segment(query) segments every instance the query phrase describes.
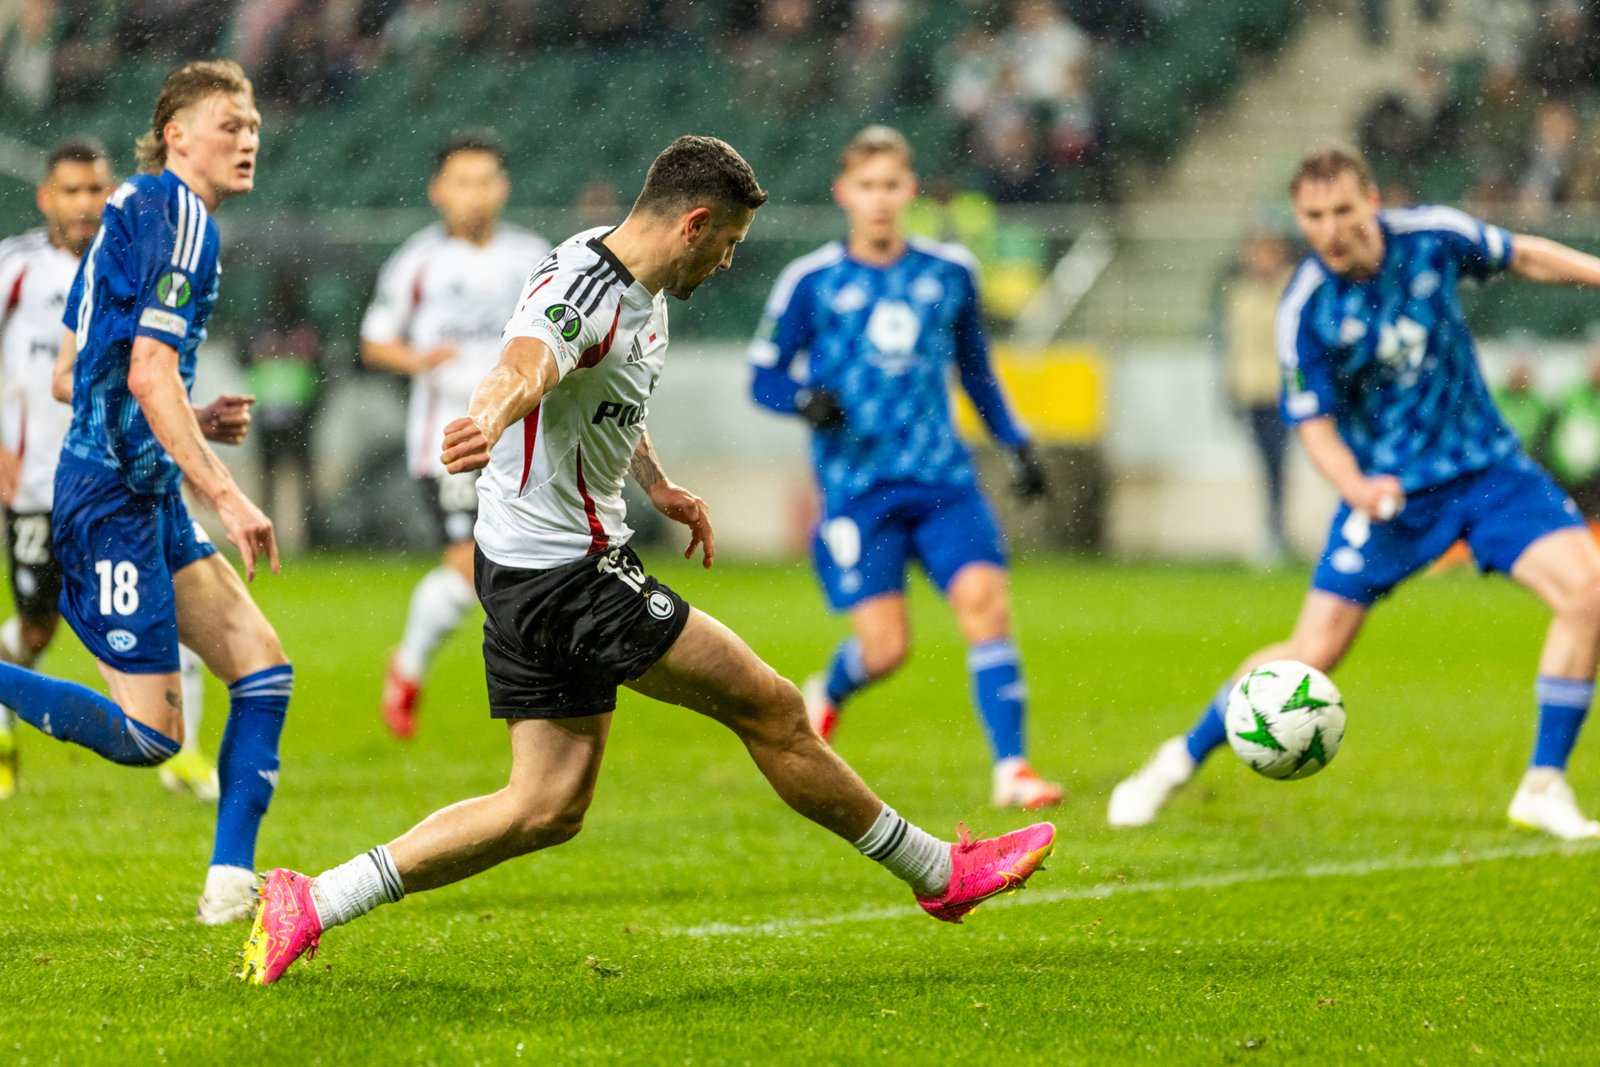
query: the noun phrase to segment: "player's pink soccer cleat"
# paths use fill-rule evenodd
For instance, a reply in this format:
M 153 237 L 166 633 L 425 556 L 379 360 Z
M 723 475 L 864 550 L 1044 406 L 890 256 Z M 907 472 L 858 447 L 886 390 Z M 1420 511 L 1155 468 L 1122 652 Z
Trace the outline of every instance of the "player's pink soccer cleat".
M 995 896 L 1021 888 L 1034 872 L 1043 868 L 1043 861 L 1052 853 L 1056 831 L 1052 823 L 1043 822 L 998 837 L 973 840 L 963 826 L 958 842 L 951 846 L 952 873 L 948 890 L 940 897 L 917 897 L 919 904 L 928 914 L 942 921 L 958 923 L 979 904 Z
M 274 983 L 293 962 L 302 956 L 314 957 L 318 947 L 322 926 L 315 908 L 311 890 L 312 878 L 291 870 L 279 868 L 269 872 L 258 893 L 258 905 L 254 923 L 244 949 L 244 967 L 239 977 L 247 983 L 262 985 Z
M 420 686 L 415 682 L 402 676 L 396 669 L 395 661 L 391 656 L 387 667 L 381 702 L 381 715 L 386 726 L 399 740 L 410 740 L 416 732 L 416 707 L 420 694 Z

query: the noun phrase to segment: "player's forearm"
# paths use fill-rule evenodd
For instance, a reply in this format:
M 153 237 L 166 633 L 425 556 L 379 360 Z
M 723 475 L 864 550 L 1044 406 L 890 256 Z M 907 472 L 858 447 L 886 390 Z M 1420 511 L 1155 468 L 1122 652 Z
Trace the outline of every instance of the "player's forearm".
M 1354 454 L 1339 436 L 1333 418 L 1324 416 L 1300 423 L 1296 428 L 1300 441 L 1313 465 L 1346 501 L 1356 494 L 1366 478 Z
M 363 365 L 376 369 L 407 376 L 415 376 L 424 372 L 427 368 L 421 354 L 403 342 L 379 342 L 364 340 L 360 343 L 360 352 Z
M 660 461 L 647 432 L 641 435 L 639 443 L 629 462 L 628 471 L 638 485 L 648 492 L 656 485 L 668 481 Z
M 478 385 L 469 403 L 468 416 L 480 426 L 491 443 L 496 442 L 506 429 L 525 418 L 537 408 L 545 393 L 557 381 L 553 357 L 543 344 L 527 338 L 516 338 L 506 346 L 500 361 Z
M 1516 235 L 1513 239 L 1513 257 L 1510 270 L 1517 276 L 1535 282 L 1600 286 L 1600 259 L 1546 238 L 1529 235 Z
M 130 363 L 128 386 L 157 440 L 180 468 L 196 492 L 214 505 L 222 495 L 238 489 L 231 474 L 205 441 L 177 367 L 177 353 L 165 345 L 143 337 L 136 340 Z
M 62 403 L 71 403 L 73 390 L 73 377 L 77 352 L 75 334 L 70 330 L 64 330 L 62 340 L 52 374 L 51 385 L 52 397 Z

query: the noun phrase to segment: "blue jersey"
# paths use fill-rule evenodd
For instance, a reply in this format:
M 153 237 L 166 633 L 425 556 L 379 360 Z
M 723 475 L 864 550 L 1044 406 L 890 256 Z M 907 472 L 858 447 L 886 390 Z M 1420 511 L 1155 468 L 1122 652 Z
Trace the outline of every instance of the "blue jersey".
M 180 374 L 187 390 L 193 385 L 197 349 L 206 336 L 205 325 L 217 296 L 220 271 L 218 231 L 200 198 L 171 172 L 136 176 L 117 189 L 104 208 L 101 228 L 81 264 L 67 303 L 63 324 L 76 332 L 77 357 L 73 380 L 72 421 L 64 446 L 65 452 L 115 471 L 130 491 L 154 495 L 176 489 L 182 472 L 155 437 L 128 386 L 129 363 L 135 336 L 151 337 L 178 350 Z
M 1365 281 L 1339 277 L 1309 256 L 1294 275 L 1279 305 L 1276 342 L 1284 371 L 1283 414 L 1290 424 L 1330 415 L 1366 475 L 1394 475 L 1408 492 L 1434 487 L 1485 468 L 1518 452 L 1519 440 L 1503 421 L 1484 382 L 1456 288 L 1463 277 L 1482 281 L 1508 268 L 1513 254 L 1510 233 L 1447 207 L 1416 207 L 1379 212 L 1385 248 L 1379 272 Z
M 969 452 L 955 433 L 948 394 L 955 373 L 998 442 L 1014 448 L 1028 439 L 1011 412 L 992 369 L 981 321 L 974 260 L 960 247 L 912 238 L 903 257 L 885 268 L 852 260 L 842 242 L 833 242 L 791 263 L 781 274 L 769 298 L 760 332 L 751 347 L 754 398 L 769 409 L 794 414 L 806 387 L 826 390 L 837 398 L 846 414 L 844 428 L 814 432 L 811 445 L 819 482 L 830 512 L 875 489 L 907 482 L 950 487 L 977 484 Z M 808 356 L 803 381 L 796 366 L 802 354 Z

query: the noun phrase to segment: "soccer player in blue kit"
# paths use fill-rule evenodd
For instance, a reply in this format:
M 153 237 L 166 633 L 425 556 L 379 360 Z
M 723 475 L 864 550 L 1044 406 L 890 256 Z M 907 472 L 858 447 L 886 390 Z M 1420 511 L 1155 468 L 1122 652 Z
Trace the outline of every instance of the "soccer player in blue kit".
M 275 634 L 240 579 L 187 514 L 178 486 L 184 478 L 214 508 L 252 579 L 258 557 L 279 567 L 272 523 L 239 489 L 205 439 L 237 440 L 249 405 L 245 397 L 224 415 L 189 404 L 198 350 L 218 291 L 220 240 L 210 214 L 227 199 L 253 189 L 260 122 L 250 82 L 235 62 L 195 62 L 170 71 L 156 101 L 151 128 L 138 143 L 140 173 L 112 194 L 68 298 L 56 386 L 58 399 L 69 399 L 63 376 L 70 367 L 72 418 L 57 471 L 52 533 L 63 576 L 61 614 L 96 659 L 112 696 L 0 662 L 0 700 L 34 727 L 126 766 L 156 766 L 177 752 L 184 732 L 177 642 L 181 638 L 230 689 L 230 713 L 218 756 L 221 790 L 214 848 L 196 918 L 207 924 L 249 919 L 253 913 L 255 837 L 278 779 L 278 746 L 294 676 Z
M 1535 282 L 1600 285 L 1600 260 L 1542 238 L 1509 233 L 1448 207 L 1381 210 L 1372 173 L 1359 153 L 1338 147 L 1312 152 L 1301 161 L 1289 186 L 1295 218 L 1313 251 L 1292 278 L 1280 303 L 1276 330 L 1284 375 L 1283 408 L 1313 463 L 1343 497 L 1298 621 L 1288 640 L 1247 658 L 1239 673 L 1269 660 L 1294 659 L 1331 671 L 1350 649 L 1371 607 L 1461 538 L 1485 571 L 1503 571 L 1543 600 L 1553 612 L 1534 683 L 1539 723 L 1532 761 L 1508 809 L 1511 824 L 1568 839 L 1600 837 L 1600 824 L 1583 816 L 1565 779 L 1565 767 L 1593 698 L 1600 653 L 1600 554 L 1576 508 L 1549 476 L 1528 458 L 1490 400 L 1456 291 L 1461 278 L 1485 280 L 1504 271 Z M 1107 811 L 1111 826 L 1145 826 L 1226 737 L 1222 716 L 1230 686 L 1223 687 L 1189 735 L 1166 741 L 1146 765 L 1115 788 Z
M 861 131 L 843 151 L 833 195 L 848 217 L 848 236 L 791 263 L 777 280 L 751 353 L 755 401 L 808 422 L 824 509 L 814 541 L 815 566 L 832 609 L 849 613 L 855 633 L 835 650 L 827 671 L 806 684 L 806 699 L 814 728 L 830 741 L 844 701 L 903 664 L 911 639 L 904 589 L 907 562 L 914 557 L 949 601 L 966 642 L 973 694 L 994 754 L 993 804 L 1031 809 L 1059 803 L 1063 790 L 1033 773 L 1024 753 L 1025 688 L 1010 623 L 1005 550 L 997 521 L 979 489 L 970 454 L 955 433 L 950 411 L 949 382 L 955 372 L 990 432 L 1011 458 L 1015 489 L 1025 500 L 1044 495 L 1045 475 L 992 370 L 980 314 L 975 261 L 964 248 L 904 236 L 900 219 L 918 190 L 910 145 L 899 132 L 878 125 Z M 791 370 L 803 353 L 809 357 L 803 380 Z

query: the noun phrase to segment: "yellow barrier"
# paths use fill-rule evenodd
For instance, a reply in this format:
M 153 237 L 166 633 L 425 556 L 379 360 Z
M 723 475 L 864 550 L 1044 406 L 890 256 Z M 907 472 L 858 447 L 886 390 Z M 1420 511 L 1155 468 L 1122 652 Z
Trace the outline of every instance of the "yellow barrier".
M 1061 345 L 1031 350 L 1003 344 L 995 346 L 992 356 L 996 371 L 1020 420 L 1039 444 L 1085 445 L 1098 442 L 1104 431 L 1105 391 L 1105 366 L 1097 349 L 1087 345 Z M 955 390 L 957 427 L 965 439 L 976 442 L 988 440 L 988 434 L 958 382 Z

